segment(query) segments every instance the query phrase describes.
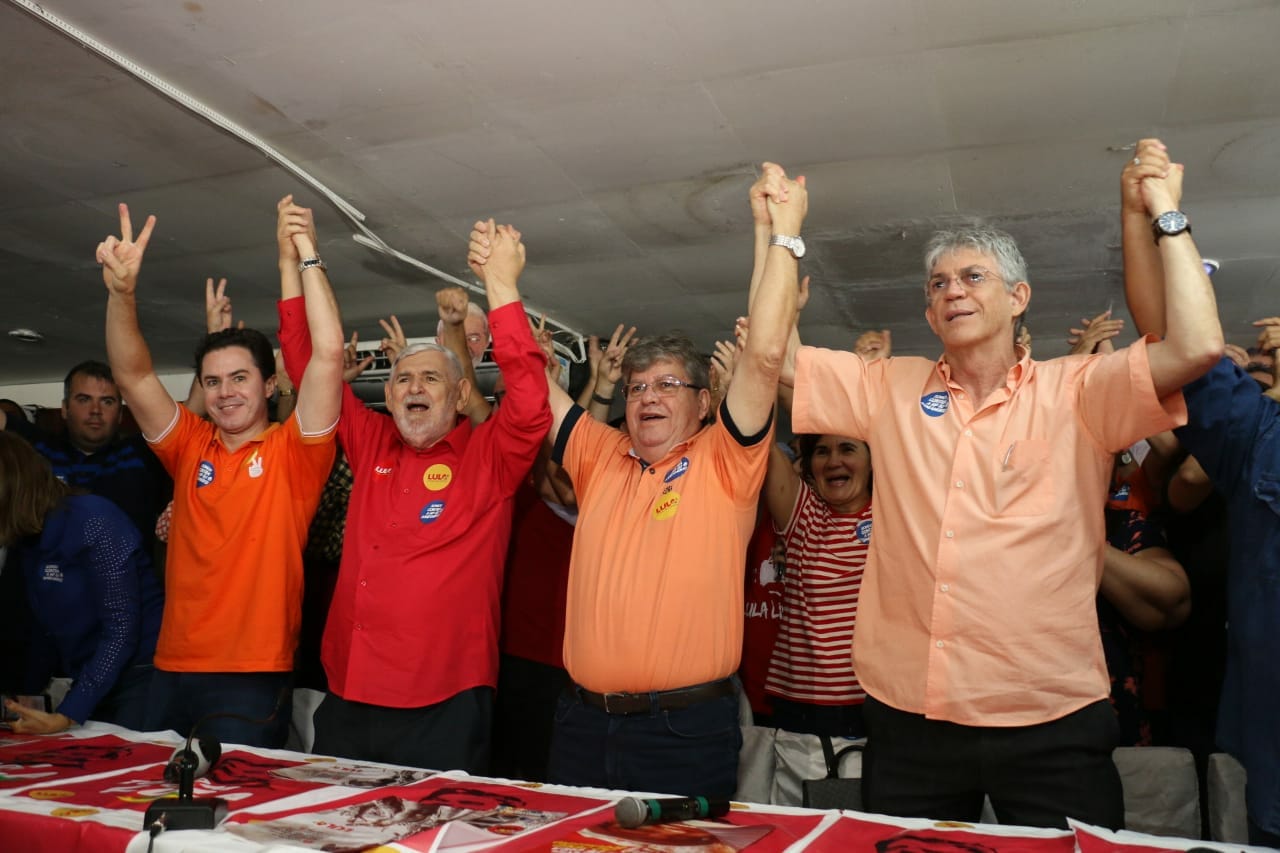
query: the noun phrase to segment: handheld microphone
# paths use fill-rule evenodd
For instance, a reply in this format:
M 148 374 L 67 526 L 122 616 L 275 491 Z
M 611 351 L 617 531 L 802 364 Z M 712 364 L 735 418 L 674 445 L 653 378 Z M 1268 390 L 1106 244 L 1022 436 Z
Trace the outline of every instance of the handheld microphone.
M 727 814 L 730 808 L 729 799 L 714 797 L 699 797 L 648 799 L 628 797 L 618 801 L 615 807 L 615 821 L 620 827 L 631 828 L 658 823 L 717 817 Z

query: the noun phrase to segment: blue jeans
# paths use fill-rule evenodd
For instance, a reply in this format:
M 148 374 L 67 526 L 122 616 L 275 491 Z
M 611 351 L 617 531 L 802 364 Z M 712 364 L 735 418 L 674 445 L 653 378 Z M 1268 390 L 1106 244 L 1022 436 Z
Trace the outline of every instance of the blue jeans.
M 215 738 L 223 744 L 238 744 L 275 748 L 284 747 L 292 714 L 292 672 L 207 673 L 203 672 L 174 672 L 157 669 L 152 679 L 151 704 L 146 726 L 148 730 L 174 729 L 185 738 L 199 722 L 198 736 Z M 210 716 L 216 714 L 235 714 L 243 719 Z M 259 722 L 274 712 L 271 722 Z
M 552 783 L 679 795 L 731 797 L 737 788 L 738 756 L 742 744 L 737 696 L 718 696 L 683 709 L 628 715 L 614 715 L 582 702 L 573 686 L 562 694 L 557 706 L 548 777 Z

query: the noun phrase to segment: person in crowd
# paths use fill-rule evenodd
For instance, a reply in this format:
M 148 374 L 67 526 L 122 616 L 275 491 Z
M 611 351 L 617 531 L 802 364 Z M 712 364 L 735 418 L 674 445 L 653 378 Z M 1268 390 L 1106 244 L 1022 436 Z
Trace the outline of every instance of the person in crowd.
M 1122 746 L 1147 746 L 1156 744 L 1158 716 L 1166 706 L 1164 689 L 1170 630 L 1183 625 L 1191 610 L 1191 587 L 1186 571 L 1169 550 L 1165 529 L 1165 511 L 1130 449 L 1117 456 L 1105 512 L 1107 536 L 1098 599 L 1098 618 L 1111 686 L 1111 703 L 1117 714 Z
M 796 473 L 789 458 L 773 445 L 764 491 L 775 528 L 784 537 L 787 562 L 783 582 L 783 617 L 769 666 L 766 690 L 770 697 L 773 725 L 789 731 L 841 737 L 865 737 L 862 707 L 865 696 L 850 661 L 849 648 L 854 634 L 860 588 L 872 530 L 871 451 L 865 442 L 839 435 L 801 435 L 801 457 L 805 478 Z
M 1105 512 L 1107 539 L 1098 598 L 1098 619 L 1111 687 L 1111 703 L 1117 714 L 1122 746 L 1148 746 L 1155 743 L 1154 717 L 1165 708 L 1164 689 L 1169 637 L 1165 632 L 1183 625 L 1191 611 L 1191 591 L 1187 573 L 1168 548 L 1165 532 L 1165 512 L 1156 486 L 1148 480 L 1148 470 L 1135 455 L 1140 448 L 1144 455 L 1151 444 L 1144 439 L 1116 456 Z M 1124 328 L 1124 320 L 1112 317 L 1110 309 L 1092 319 L 1082 319 L 1082 328 L 1069 329 L 1070 354 L 1113 354 L 1114 340 Z
M 800 469 L 776 445 L 771 452 L 764 493 L 775 528 L 784 538 L 788 561 L 785 575 L 782 623 L 770 661 L 766 689 L 771 699 L 773 725 L 788 731 L 831 736 L 860 738 L 866 735 L 861 706 L 866 698 L 851 664 L 849 649 L 854 634 L 859 594 L 872 527 L 870 447 L 855 438 L 833 435 L 799 435 Z M 891 339 L 888 330 L 864 332 L 855 343 L 853 350 L 868 362 L 891 356 Z M 799 308 L 807 301 L 808 288 L 801 286 Z M 790 395 L 783 392 L 779 401 L 789 408 Z
M 517 491 L 502 591 L 499 671 L 494 714 L 494 775 L 536 781 L 546 781 L 555 710 L 559 694 L 571 682 L 563 664 L 563 644 L 569 564 L 577 512 L 572 487 L 560 468 L 550 461 L 550 444 L 544 440 L 529 475 Z M 535 337 L 547 358 L 547 382 L 557 385 L 562 365 L 555 358 L 551 334 L 544 326 L 535 330 Z M 594 354 L 600 354 L 597 339 Z
M 877 454 L 876 521 L 859 603 L 853 666 L 868 696 L 863 708 L 869 740 L 863 763 L 863 799 L 869 812 L 973 821 L 988 795 L 1001 822 L 1064 826 L 1067 816 L 1114 828 L 1124 822 L 1120 781 L 1111 757 L 1118 733 L 1094 610 L 1105 534 L 1102 510 L 1113 454 L 1186 418 L 1179 389 L 1211 367 L 1224 346 L 1213 295 L 1194 245 L 1171 216 L 1160 241 L 1168 334 L 1164 341 L 1142 341 L 1108 356 L 1072 356 L 1039 363 L 1015 343 L 1015 331 L 1032 295 L 1024 260 L 1009 234 L 982 225 L 936 234 L 925 248 L 925 319 L 943 344 L 941 359 L 895 358 L 866 363 L 857 354 L 806 348 L 789 353 L 783 381 L 794 385 L 793 424 L 797 431 L 851 436 L 869 442 Z M 1141 186 L 1146 211 L 1153 217 L 1175 209 L 1178 192 L 1167 177 L 1153 176 Z
M 154 558 L 156 520 L 169 501 L 172 493 L 172 481 L 141 435 L 121 436 L 121 429 L 125 413 L 120 391 L 107 364 L 92 360 L 73 365 L 64 379 L 61 411 L 66 433 L 59 435 L 44 434 L 22 417 L 9 417 L 0 409 L 0 428 L 12 430 L 23 436 L 47 459 L 60 480 L 110 500 L 123 510 L 143 537 L 143 544 L 149 556 Z
M 460 286 L 440 289 L 436 294 L 437 311 L 440 317 L 437 328 L 437 342 L 451 351 L 463 367 L 463 376 L 474 391 L 469 395 L 464 413 L 474 426 L 480 425 L 490 416 L 492 407 L 480 391 L 475 370 L 488 343 L 488 325 L 481 311 L 480 316 L 483 323 L 483 337 L 479 338 L 479 354 L 473 351 L 472 337 L 480 337 L 471 308 L 479 311 L 478 306 L 468 300 L 466 292 Z
M 158 379 L 137 319 L 137 278 L 156 219 L 150 216 L 135 240 L 127 206 L 120 204 L 120 236 L 110 236 L 96 248 L 107 290 L 107 349 L 113 372 L 142 432 L 177 483 L 166 573 L 165 610 L 155 656 L 156 669 L 148 728 L 174 728 L 185 735 L 199 722 L 201 733 L 229 742 L 283 746 L 290 714 L 289 687 L 300 618 L 303 543 L 307 527 L 332 464 L 343 351 L 341 323 L 311 237 L 303 232 L 289 237 L 297 255 L 289 266 L 307 281 L 307 317 L 318 346 L 298 387 L 297 409 L 284 424 L 269 424 L 267 404 L 276 386 L 273 354 L 265 335 L 250 329 L 229 329 L 205 337 L 196 350 L 195 364 L 209 422 L 176 403 Z M 238 715 L 205 719 L 214 711 Z
M 137 528 L 122 510 L 106 498 L 82 493 L 58 479 L 47 462 L 30 444 L 12 433 L 0 432 L 0 544 L 13 550 L 10 565 L 21 569 L 31 610 L 45 641 L 51 645 L 62 671 L 73 678 L 72 688 L 52 714 L 9 702 L 5 708 L 17 716 L 12 729 L 20 733 L 51 734 L 92 719 L 136 729 L 143 729 L 164 597 Z
M 526 255 L 518 230 L 477 223 L 494 245 L 492 265 L 476 271 L 488 293 L 495 358 L 510 389 L 496 413 L 477 427 L 463 417 L 472 389 L 456 356 L 439 344 L 410 344 L 396 353 L 385 389 L 389 417 L 371 411 L 343 386 L 338 435 L 354 476 L 341 563 L 320 652 L 330 688 L 314 716 L 316 753 L 424 767 L 484 772 L 489 766 L 493 690 L 497 680 L 499 596 L 515 491 L 525 477 L 549 426 L 543 355 L 533 339 L 516 288 Z M 311 347 L 301 314 L 299 278 L 282 238 L 281 344 L 290 373 L 306 362 Z M 311 212 L 286 200 L 281 202 L 281 234 L 307 233 L 315 241 Z
M 621 368 L 627 425 L 625 434 L 589 417 L 556 385 L 549 386 L 555 444 L 553 459 L 564 466 L 575 487 L 579 508 L 569 580 L 564 657 L 574 686 L 560 697 L 552 746 L 549 776 L 558 783 L 674 793 L 730 796 L 735 789 L 740 745 L 737 691 L 730 677 L 738 667 L 742 628 L 742 568 L 771 440 L 773 402 L 788 329 L 794 318 L 798 263 L 789 249 L 772 247 L 762 275 L 777 282 L 748 303 L 754 328 L 714 425 L 704 426 L 711 414 L 706 358 L 683 336 L 667 335 L 640 340 L 628 349 Z M 752 191 L 754 201 L 771 207 L 779 236 L 798 237 L 808 201 L 803 184 L 787 180 L 781 169 L 770 164 Z M 475 231 L 470 248 L 473 264 L 492 263 L 491 234 Z
M 448 333 L 448 326 L 452 324 L 460 328 L 469 360 L 473 366 L 478 365 L 484 360 L 484 355 L 492 343 L 492 337 L 487 316 L 480 306 L 468 300 L 465 292 L 460 288 L 446 288 L 437 294 L 448 294 L 448 317 L 442 310 L 437 327 L 437 341 L 448 346 L 445 339 Z M 461 306 L 454 301 L 457 294 L 462 296 Z
M 1280 406 L 1262 394 L 1258 382 L 1228 358 L 1221 358 L 1206 375 L 1190 382 L 1184 390 L 1189 422 L 1174 432 L 1227 502 L 1230 556 L 1227 577 L 1228 652 L 1217 730 L 1218 745 L 1236 757 L 1249 774 L 1246 794 L 1250 843 L 1273 847 L 1280 846 L 1280 729 L 1274 724 L 1280 713 L 1280 669 L 1275 666 L 1278 638 L 1274 626 L 1280 607 L 1280 464 Z M 1178 315 L 1186 309 L 1168 283 L 1176 261 L 1169 244 L 1190 245 L 1190 235 L 1162 236 L 1154 247 L 1133 199 L 1136 190 L 1163 179 L 1180 191 L 1181 166 L 1171 163 L 1167 149 L 1156 140 L 1144 140 L 1122 176 L 1122 227 L 1126 293 L 1130 311 L 1140 332 L 1175 337 Z M 1280 341 L 1280 323 L 1262 322 L 1263 344 L 1273 356 Z M 1170 207 L 1176 207 L 1179 195 L 1169 198 Z

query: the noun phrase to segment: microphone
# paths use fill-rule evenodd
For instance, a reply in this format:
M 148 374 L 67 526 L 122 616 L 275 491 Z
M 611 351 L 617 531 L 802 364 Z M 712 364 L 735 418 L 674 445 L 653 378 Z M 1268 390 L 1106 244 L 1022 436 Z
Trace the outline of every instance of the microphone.
M 221 756 L 221 744 L 213 737 L 201 737 L 175 750 L 164 770 L 163 777 L 166 783 L 177 785 L 179 798 L 189 798 L 193 796 L 192 786 L 195 778 L 205 777 Z
M 221 744 L 212 737 L 196 738 L 196 733 L 202 725 L 213 719 L 230 718 L 258 725 L 265 725 L 275 720 L 289 693 L 290 687 L 280 689 L 274 708 L 266 718 L 252 719 L 232 712 L 216 712 L 205 715 L 194 724 L 183 746 L 175 750 L 163 773 L 164 780 L 172 785 L 175 781 L 178 787 L 176 799 L 162 799 L 154 801 L 148 806 L 144 819 L 144 830 L 151 831 L 153 839 L 160 831 L 179 829 L 214 829 L 227 815 L 228 805 L 222 798 L 194 798 L 193 791 L 195 778 L 207 775 L 221 756 Z
M 627 797 L 618 801 L 615 807 L 615 822 L 623 828 L 635 828 L 650 824 L 717 817 L 727 814 L 730 808 L 729 799 L 714 797 L 699 797 L 648 799 Z

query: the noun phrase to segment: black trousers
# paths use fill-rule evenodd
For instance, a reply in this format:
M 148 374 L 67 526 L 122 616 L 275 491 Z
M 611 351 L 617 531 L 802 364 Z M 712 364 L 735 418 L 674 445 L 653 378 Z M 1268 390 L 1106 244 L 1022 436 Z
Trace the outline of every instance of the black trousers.
M 1067 817 L 1114 829 L 1123 828 L 1124 809 L 1121 783 L 1111 755 L 1120 736 L 1115 715 L 1107 700 L 1100 700 L 1062 718 L 1042 724 L 1018 727 L 975 727 L 928 719 L 921 715 L 897 710 L 869 696 L 863 709 L 869 736 L 863 758 L 863 798 L 866 811 L 891 815 L 974 822 L 980 818 L 984 795 L 989 796 L 1000 823 L 1065 828 Z
M 358 703 L 329 692 L 314 713 L 315 738 L 313 752 L 338 757 L 381 762 L 437 770 L 461 769 L 473 774 L 486 775 L 489 769 L 493 689 L 488 687 L 476 687 L 429 706 L 403 709 Z
M 497 695 L 494 712 L 493 775 L 502 777 L 532 781 L 546 781 L 556 707 L 560 694 L 572 683 L 565 669 L 503 653 L 500 657 Z

